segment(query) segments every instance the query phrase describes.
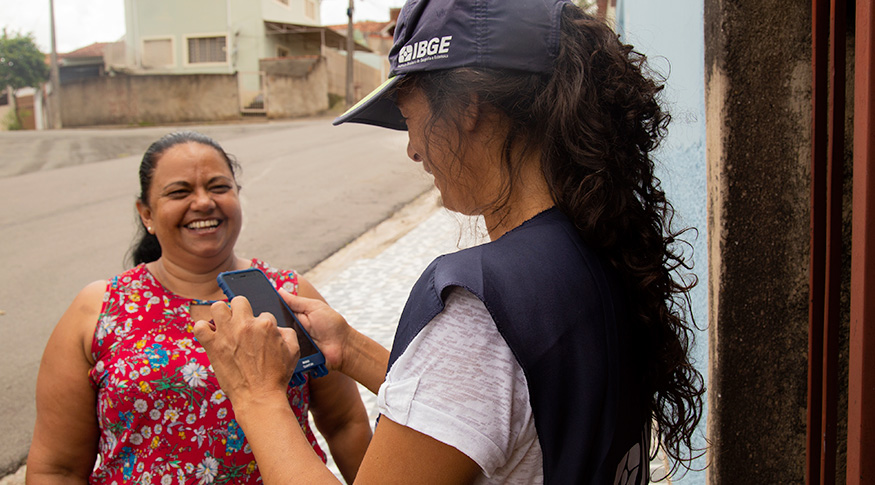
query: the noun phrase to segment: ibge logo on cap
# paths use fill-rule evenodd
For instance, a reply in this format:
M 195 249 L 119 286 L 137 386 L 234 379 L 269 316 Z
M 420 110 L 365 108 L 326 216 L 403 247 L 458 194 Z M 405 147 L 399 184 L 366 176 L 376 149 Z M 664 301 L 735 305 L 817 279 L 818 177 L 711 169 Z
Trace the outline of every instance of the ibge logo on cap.
M 449 52 L 452 36 L 445 36 L 443 37 L 438 37 L 406 45 L 399 51 L 399 66 L 414 63 L 420 63 L 442 58 L 447 58 Z

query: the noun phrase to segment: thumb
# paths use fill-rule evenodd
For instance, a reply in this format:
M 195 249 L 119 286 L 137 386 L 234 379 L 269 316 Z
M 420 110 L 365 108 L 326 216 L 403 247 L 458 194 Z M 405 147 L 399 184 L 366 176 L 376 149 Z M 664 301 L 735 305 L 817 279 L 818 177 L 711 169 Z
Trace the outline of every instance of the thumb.
M 193 327 L 193 334 L 197 340 L 199 342 L 206 348 L 210 346 L 215 337 L 215 326 L 209 322 L 202 320 L 198 320 Z
M 278 292 L 292 311 L 297 314 L 307 314 L 317 309 L 320 305 L 321 301 L 319 300 L 307 298 L 292 294 L 283 289 L 279 289 Z
M 292 328 L 286 327 L 278 327 L 282 338 L 286 347 L 289 351 L 290 354 L 299 357 L 300 349 L 298 341 L 297 334 Z

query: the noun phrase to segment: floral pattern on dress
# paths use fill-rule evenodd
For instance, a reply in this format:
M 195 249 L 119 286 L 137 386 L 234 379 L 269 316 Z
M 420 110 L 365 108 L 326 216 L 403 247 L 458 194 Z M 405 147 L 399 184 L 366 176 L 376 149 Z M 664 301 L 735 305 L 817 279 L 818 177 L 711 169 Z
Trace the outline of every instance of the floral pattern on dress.
M 193 321 L 188 310 L 195 301 L 170 293 L 142 264 L 113 278 L 108 286 L 93 338 L 92 354 L 96 364 L 90 372 L 91 383 L 97 392 L 97 415 L 101 433 L 99 444 L 100 464 L 91 474 L 90 484 L 119 484 L 123 483 L 198 484 L 255 483 L 261 481 L 256 462 L 242 430 L 236 420 L 230 403 L 219 386 L 205 351 L 192 335 Z M 325 455 L 316 442 L 308 421 L 309 397 L 309 375 L 305 383 L 288 389 L 289 402 L 304 432 L 317 454 L 325 461 Z M 261 269 L 275 286 L 296 294 L 298 277 L 294 272 L 274 269 L 254 258 L 251 266 Z

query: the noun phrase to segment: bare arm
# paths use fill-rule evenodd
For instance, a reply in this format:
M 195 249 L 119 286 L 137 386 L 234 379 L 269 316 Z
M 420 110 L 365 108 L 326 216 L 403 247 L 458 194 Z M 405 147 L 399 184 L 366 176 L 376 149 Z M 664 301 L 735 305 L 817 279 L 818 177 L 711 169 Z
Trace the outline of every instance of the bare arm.
M 358 388 L 353 380 L 340 372 L 334 371 L 323 377 L 309 380 L 311 400 L 310 408 L 316 427 L 325 439 L 337 466 L 347 483 L 352 483 L 367 449 L 372 434 L 367 412 L 359 394 Z M 303 296 L 325 301 L 315 288 L 306 280 L 299 278 L 298 293 Z
M 90 355 L 92 336 L 97 322 L 107 281 L 97 281 L 85 287 L 77 296 L 61 318 L 48 341 L 42 359 L 37 380 L 36 397 L 37 414 L 33 438 L 28 457 L 26 480 L 28 484 L 79 484 L 86 483 L 94 465 L 100 433 L 97 420 L 96 395 L 89 382 L 88 372 L 94 366 Z
M 266 313 L 253 318 L 247 299 L 238 297 L 231 301 L 231 308 L 219 303 L 213 305 L 212 311 L 215 327 L 202 320 L 195 324 L 195 335 L 207 351 L 221 385 L 231 401 L 237 418 L 246 435 L 258 463 L 265 484 L 282 484 L 297 483 L 318 484 L 337 483 L 337 479 L 322 463 L 305 438 L 286 399 L 285 388 L 293 372 L 299 349 L 292 329 L 278 328 L 274 319 Z M 404 426 L 382 419 L 356 477 L 356 483 L 391 484 L 395 483 L 450 484 L 471 483 L 480 470 L 475 462 L 454 448 Z M 333 315 L 324 307 L 302 312 L 307 319 Z M 345 372 L 347 364 L 355 372 L 364 368 L 377 367 L 373 363 L 363 366 L 341 359 L 341 370 Z M 362 348 L 376 351 L 372 357 L 389 353 L 377 344 L 382 353 L 366 343 Z M 297 297 L 290 297 L 305 306 L 318 301 Z M 385 371 L 384 363 L 379 379 Z

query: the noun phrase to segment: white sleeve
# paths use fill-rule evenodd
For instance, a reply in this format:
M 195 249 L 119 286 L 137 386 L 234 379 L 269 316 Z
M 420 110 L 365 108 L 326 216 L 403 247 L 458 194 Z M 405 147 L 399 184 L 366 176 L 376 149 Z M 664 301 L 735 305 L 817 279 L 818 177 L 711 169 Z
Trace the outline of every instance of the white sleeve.
M 525 376 L 520 366 L 499 332 L 484 305 L 476 296 L 461 288 L 454 288 L 447 298 L 444 311 L 434 318 L 413 340 L 389 371 L 377 397 L 379 412 L 393 421 L 430 436 L 459 450 L 478 464 L 486 477 L 492 477 L 498 468 L 501 475 L 533 457 L 535 467 L 540 469 L 540 454 Z

